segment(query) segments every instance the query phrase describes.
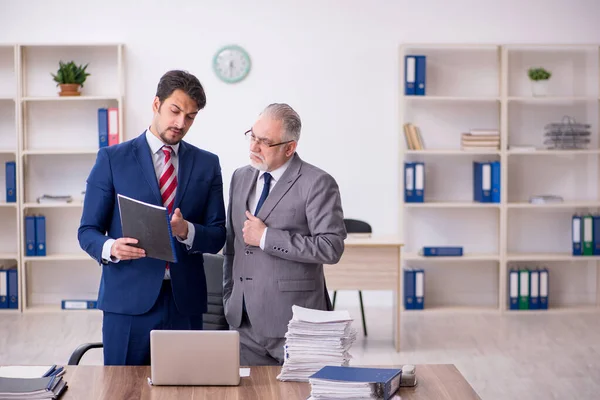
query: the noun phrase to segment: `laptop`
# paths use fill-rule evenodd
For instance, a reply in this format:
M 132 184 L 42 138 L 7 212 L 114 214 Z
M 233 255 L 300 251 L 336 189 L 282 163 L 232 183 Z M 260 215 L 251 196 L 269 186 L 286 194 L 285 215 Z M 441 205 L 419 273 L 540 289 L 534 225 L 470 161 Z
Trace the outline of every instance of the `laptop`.
M 211 331 L 177 330 L 152 330 L 150 334 L 151 360 L 151 379 L 153 385 L 236 386 L 240 381 L 240 356 L 239 333 L 234 330 Z

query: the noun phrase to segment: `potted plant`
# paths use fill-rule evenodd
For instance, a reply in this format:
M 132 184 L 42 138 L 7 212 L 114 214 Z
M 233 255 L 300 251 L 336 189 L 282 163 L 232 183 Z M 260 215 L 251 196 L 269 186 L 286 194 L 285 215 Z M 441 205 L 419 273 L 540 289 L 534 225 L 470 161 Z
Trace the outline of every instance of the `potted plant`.
M 547 93 L 547 83 L 551 76 L 552 73 L 541 67 L 537 67 L 535 68 L 530 68 L 528 71 L 528 75 L 532 83 L 532 92 L 533 96 L 545 96 Z
M 50 74 L 53 76 L 54 80 L 60 88 L 59 96 L 80 96 L 79 88 L 85 86 L 83 85 L 86 79 L 90 74 L 86 72 L 87 64 L 84 66 L 77 66 L 74 61 L 66 63 L 59 61 L 59 68 L 56 74 Z

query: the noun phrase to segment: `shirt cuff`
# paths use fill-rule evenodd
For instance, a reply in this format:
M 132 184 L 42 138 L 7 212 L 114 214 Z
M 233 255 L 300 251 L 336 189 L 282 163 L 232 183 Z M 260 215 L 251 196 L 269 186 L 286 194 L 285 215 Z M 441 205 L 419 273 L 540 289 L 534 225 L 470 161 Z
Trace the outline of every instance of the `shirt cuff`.
M 110 262 L 117 263 L 121 261 L 115 257 L 111 256 L 111 248 L 113 244 L 116 240 L 111 238 L 104 243 L 102 253 L 102 261 L 106 263 Z
M 265 245 L 266 235 L 268 228 L 266 227 L 261 237 L 260 243 L 260 247 L 264 252 Z
M 187 250 L 190 250 L 193 244 L 195 236 L 195 228 L 193 224 L 188 221 L 186 221 L 186 222 L 188 226 L 188 234 L 186 239 L 184 240 L 180 239 L 177 235 L 176 237 L 179 242 L 185 244 L 187 248 Z

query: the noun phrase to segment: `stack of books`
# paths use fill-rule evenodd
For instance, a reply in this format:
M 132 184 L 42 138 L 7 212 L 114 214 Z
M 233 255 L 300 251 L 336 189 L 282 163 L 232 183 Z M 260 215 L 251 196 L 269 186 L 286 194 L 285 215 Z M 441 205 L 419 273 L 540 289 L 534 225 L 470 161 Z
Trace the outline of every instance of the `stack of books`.
M 422 136 L 418 127 L 411 123 L 405 123 L 404 128 L 405 138 L 408 150 L 424 150 L 425 146 L 423 141 Z
M 353 320 L 347 311 L 323 311 L 310 309 L 297 306 L 293 306 L 293 316 L 288 325 L 288 331 L 285 335 L 286 339 L 284 361 L 281 371 L 277 379 L 283 381 L 296 381 L 307 382 L 310 376 L 325 366 L 348 366 L 351 358 L 349 351 L 356 338 L 357 331 L 351 326 Z
M 498 129 L 473 129 L 466 133 L 462 133 L 461 138 L 461 150 L 476 150 L 480 151 L 485 150 L 498 150 L 500 146 L 500 137 Z
M 9 399 L 58 399 L 67 387 L 67 382 L 62 378 L 65 372 L 63 367 L 58 367 L 55 365 L 43 372 L 42 371 L 48 367 L 33 367 L 10 366 L 0 367 L 0 400 Z

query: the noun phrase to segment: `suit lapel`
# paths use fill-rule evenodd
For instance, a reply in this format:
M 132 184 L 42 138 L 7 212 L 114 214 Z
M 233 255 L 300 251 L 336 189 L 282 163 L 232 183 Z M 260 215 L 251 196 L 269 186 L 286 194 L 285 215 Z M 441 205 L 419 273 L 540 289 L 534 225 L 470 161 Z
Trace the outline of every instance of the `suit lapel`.
M 145 132 L 133 141 L 134 155 L 141 169 L 143 175 L 155 196 L 158 204 L 162 205 L 162 200 L 151 155 L 150 150 L 145 137 Z
M 297 154 L 294 154 L 293 158 L 290 162 L 290 164 L 280 179 L 275 185 L 269 194 L 258 213 L 257 217 L 263 221 L 265 221 L 276 205 L 277 205 L 299 177 L 302 162 L 300 158 Z
M 195 159 L 188 149 L 185 142 L 181 141 L 179 146 L 179 150 L 177 155 L 178 159 L 178 178 L 175 201 L 174 205 L 174 209 L 178 207 L 186 191 L 194 164 Z
M 248 202 L 250 195 L 251 191 L 255 188 L 256 183 L 259 172 L 258 170 L 252 167 L 248 167 L 242 178 L 242 185 L 240 189 L 240 195 L 243 202 L 244 208 L 243 214 L 247 209 L 251 212 L 255 210 L 250 211 L 249 209 Z

